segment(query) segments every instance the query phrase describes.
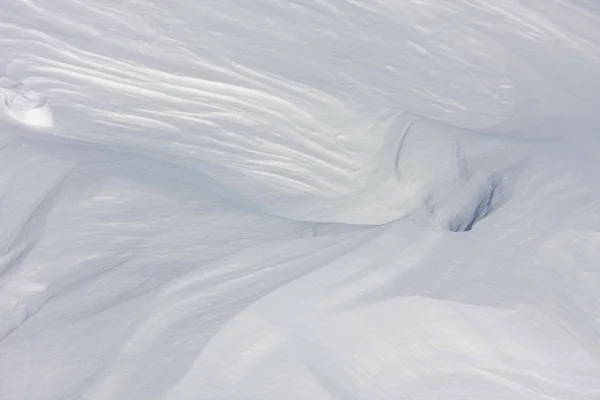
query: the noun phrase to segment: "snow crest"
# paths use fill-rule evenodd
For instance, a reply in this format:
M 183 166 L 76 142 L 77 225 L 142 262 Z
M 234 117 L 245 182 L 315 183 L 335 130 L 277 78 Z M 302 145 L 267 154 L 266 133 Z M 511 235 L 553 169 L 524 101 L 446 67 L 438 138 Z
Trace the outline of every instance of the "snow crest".
M 600 269 L 600 180 L 598 174 L 600 79 L 600 7 L 585 0 L 408 0 L 386 1 L 346 0 L 225 0 L 214 2 L 135 0 L 14 0 L 0 8 L 0 46 L 2 50 L 0 144 L 0 392 L 1 400 L 370 399 L 506 398 L 592 400 L 600 397 Z

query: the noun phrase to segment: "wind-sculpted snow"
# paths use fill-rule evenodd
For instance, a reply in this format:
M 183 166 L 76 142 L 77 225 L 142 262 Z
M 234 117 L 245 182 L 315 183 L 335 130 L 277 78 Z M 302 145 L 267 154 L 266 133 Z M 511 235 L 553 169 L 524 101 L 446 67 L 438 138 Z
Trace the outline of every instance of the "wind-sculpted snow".
M 428 0 L 160 1 L 15 0 L 0 7 L 0 172 L 0 400 L 226 399 L 551 399 L 592 400 L 600 397 L 600 178 L 598 171 L 600 82 L 600 7 L 588 0 Z
M 23 83 L 14 80 L 7 76 L 0 75 L 0 96 L 4 100 L 3 108 L 6 115 L 19 122 L 36 127 L 52 127 L 53 123 L 53 115 L 45 98 L 35 92 L 28 89 Z

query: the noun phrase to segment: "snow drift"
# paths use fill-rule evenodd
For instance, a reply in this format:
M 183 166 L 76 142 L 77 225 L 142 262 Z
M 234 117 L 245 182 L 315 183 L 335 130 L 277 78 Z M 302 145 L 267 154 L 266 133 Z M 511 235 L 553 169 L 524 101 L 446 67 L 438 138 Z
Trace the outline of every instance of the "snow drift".
M 421 399 L 454 398 L 591 400 L 600 397 L 600 181 L 599 177 L 600 7 L 587 0 L 464 0 L 456 1 L 270 0 L 209 2 L 140 0 L 117 1 L 15 0 L 0 8 L 1 77 L 0 166 L 0 392 L 1 400 L 47 399 Z

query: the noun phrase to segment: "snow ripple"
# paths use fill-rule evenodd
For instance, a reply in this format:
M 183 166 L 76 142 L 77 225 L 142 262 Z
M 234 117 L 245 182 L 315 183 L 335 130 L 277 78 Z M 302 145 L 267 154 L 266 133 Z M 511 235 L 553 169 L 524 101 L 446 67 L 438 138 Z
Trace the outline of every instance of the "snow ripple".
M 4 110 L 13 120 L 0 121 L 0 392 L 3 399 L 246 399 L 417 398 L 464 397 L 592 400 L 600 395 L 597 382 L 600 335 L 597 258 L 599 223 L 594 151 L 583 135 L 597 127 L 599 45 L 598 10 L 565 1 L 550 1 L 542 7 L 531 0 L 394 1 L 330 0 L 192 2 L 175 0 L 166 5 L 153 1 L 16 0 L 0 9 L 0 45 L 7 72 L 0 82 Z

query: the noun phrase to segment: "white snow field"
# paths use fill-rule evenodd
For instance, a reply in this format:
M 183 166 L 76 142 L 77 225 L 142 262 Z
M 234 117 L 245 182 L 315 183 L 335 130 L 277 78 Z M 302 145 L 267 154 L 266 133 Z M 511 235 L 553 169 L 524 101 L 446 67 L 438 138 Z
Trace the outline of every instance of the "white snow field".
M 0 11 L 0 400 L 600 400 L 600 2 L 591 0 L 3 0 Z

